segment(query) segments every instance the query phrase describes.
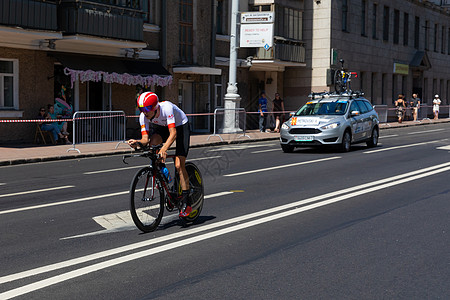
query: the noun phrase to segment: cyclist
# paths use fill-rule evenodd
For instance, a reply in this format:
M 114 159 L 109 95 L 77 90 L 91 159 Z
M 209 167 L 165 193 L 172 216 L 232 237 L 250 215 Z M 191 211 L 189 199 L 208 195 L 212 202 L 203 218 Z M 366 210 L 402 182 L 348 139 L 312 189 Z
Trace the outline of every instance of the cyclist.
M 182 189 L 182 205 L 179 215 L 181 217 L 187 217 L 192 211 L 189 194 L 189 180 L 185 165 L 186 158 L 189 152 L 190 134 L 188 119 L 183 111 L 175 105 L 169 101 L 159 101 L 158 96 L 152 92 L 144 92 L 138 97 L 137 102 L 138 107 L 141 112 L 139 118 L 141 129 L 142 138 L 139 140 L 130 139 L 127 144 L 136 149 L 138 141 L 144 145 L 158 145 L 164 143 L 159 152 L 161 158 L 161 162 L 164 163 L 167 156 L 167 150 L 176 140 L 175 167 L 180 177 L 180 182 Z M 150 128 L 150 123 L 153 123 L 153 132 L 149 138 Z

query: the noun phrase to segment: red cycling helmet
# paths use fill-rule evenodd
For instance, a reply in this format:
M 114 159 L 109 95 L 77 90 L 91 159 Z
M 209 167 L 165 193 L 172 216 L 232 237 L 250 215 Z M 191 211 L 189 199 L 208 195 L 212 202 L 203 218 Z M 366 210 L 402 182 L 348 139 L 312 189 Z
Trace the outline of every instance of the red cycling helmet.
M 158 108 L 159 104 L 159 100 L 157 95 L 155 93 L 151 92 L 144 92 L 138 97 L 137 102 L 138 107 L 141 112 L 147 112 L 154 111 Z

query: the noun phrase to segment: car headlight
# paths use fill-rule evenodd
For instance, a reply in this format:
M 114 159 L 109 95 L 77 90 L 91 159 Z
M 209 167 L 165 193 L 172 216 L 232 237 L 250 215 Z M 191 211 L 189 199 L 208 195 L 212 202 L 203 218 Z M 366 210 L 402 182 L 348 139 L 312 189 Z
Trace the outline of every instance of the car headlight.
M 289 129 L 289 126 L 285 123 L 283 123 L 281 127 L 282 129 L 287 130 Z
M 328 124 L 324 126 L 323 126 L 320 128 L 326 130 L 329 129 L 334 129 L 340 126 L 340 123 L 339 122 L 335 122 L 335 123 Z

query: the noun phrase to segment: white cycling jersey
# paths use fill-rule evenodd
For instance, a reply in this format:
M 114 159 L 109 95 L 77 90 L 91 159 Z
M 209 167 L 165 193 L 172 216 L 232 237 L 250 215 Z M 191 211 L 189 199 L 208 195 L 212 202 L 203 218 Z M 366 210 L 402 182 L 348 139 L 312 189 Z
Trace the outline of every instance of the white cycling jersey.
M 170 101 L 163 101 L 159 103 L 159 116 L 153 118 L 151 122 L 154 124 L 162 126 L 175 127 L 188 123 L 188 119 L 183 111 Z M 140 113 L 140 118 L 141 132 L 148 134 L 150 127 L 150 120 L 145 117 L 144 113 Z

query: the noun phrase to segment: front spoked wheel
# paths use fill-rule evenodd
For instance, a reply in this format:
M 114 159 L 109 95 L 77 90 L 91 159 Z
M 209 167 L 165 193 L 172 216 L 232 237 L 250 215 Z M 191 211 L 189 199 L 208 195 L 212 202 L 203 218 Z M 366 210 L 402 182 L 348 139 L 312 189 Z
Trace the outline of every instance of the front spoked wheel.
M 164 206 L 164 192 L 162 188 L 159 184 L 155 173 L 151 167 L 145 167 L 136 173 L 130 187 L 130 210 L 132 218 L 136 226 L 143 232 L 150 232 L 156 229 L 162 219 Z
M 204 197 L 204 191 L 203 180 L 200 172 L 196 165 L 192 163 L 188 162 L 185 166 L 189 177 L 189 182 L 190 194 L 192 211 L 188 216 L 183 219 L 188 222 L 193 222 L 199 217 L 203 207 Z

